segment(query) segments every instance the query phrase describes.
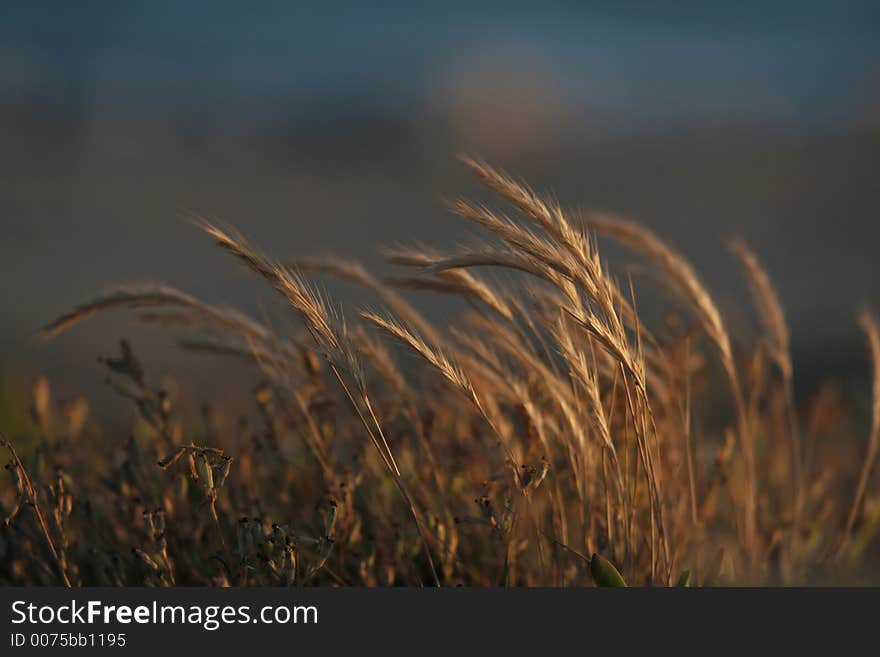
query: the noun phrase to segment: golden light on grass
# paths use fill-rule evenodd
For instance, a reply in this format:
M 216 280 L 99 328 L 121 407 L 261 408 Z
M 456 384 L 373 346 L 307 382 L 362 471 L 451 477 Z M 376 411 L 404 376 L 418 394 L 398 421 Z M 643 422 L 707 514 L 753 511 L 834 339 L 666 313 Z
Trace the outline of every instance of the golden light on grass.
M 577 215 L 485 162 L 464 157 L 464 162 L 500 203 L 459 199 L 448 203 L 454 214 L 480 229 L 485 242 L 444 252 L 425 247 L 398 247 L 384 254 L 403 273 L 379 279 L 357 263 L 332 258 L 291 260 L 263 255 L 235 231 L 201 222 L 206 236 L 272 287 L 306 330 L 292 333 L 232 309 L 208 304 L 170 287 L 124 288 L 91 299 L 50 323 L 43 333 L 53 337 L 108 309 L 129 309 L 141 320 L 182 334 L 182 345 L 219 357 L 248 358 L 261 378 L 245 416 L 202 426 L 182 423 L 174 400 L 124 341 L 121 358 L 103 359 L 110 383 L 136 409 L 138 421 L 130 439 L 101 434 L 84 400 L 55 411 L 47 380 L 34 387 L 34 436 L 24 436 L 33 465 L 20 460 L 10 442 L 12 486 L 0 490 L 3 517 L 1 583 L 288 585 L 682 585 L 851 582 L 870 570 L 880 526 L 880 504 L 872 479 L 880 438 L 880 334 L 872 314 L 860 315 L 874 369 L 872 418 L 863 459 L 844 459 L 838 432 L 859 422 L 824 392 L 800 406 L 795 402 L 789 331 L 779 296 L 757 255 L 742 240 L 730 244 L 753 294 L 760 330 L 753 336 L 732 335 L 716 302 L 684 255 L 634 221 L 603 215 Z M 612 275 L 599 252 L 599 238 L 619 241 L 651 262 L 683 303 L 671 304 L 665 322 L 648 324 L 637 308 L 643 290 Z M 305 277 L 331 276 L 371 292 L 381 310 L 337 310 Z M 469 310 L 442 325 L 431 323 L 406 296 L 421 290 L 459 297 Z M 482 275 L 484 268 L 506 272 L 502 281 Z

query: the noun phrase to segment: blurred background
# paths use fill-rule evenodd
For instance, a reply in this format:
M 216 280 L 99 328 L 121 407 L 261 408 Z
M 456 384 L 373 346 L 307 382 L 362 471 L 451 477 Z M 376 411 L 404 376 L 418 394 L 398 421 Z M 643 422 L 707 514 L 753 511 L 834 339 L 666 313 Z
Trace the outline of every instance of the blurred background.
M 0 409 L 12 414 L 19 382 L 46 373 L 61 397 L 87 391 L 99 400 L 106 395 L 96 356 L 114 354 L 118 337 L 130 336 L 152 375 L 173 372 L 195 396 L 215 387 L 233 396 L 244 385 L 234 364 L 178 352 L 168 334 L 132 326 L 122 314 L 99 318 L 50 343 L 34 339 L 36 330 L 70 306 L 118 284 L 164 282 L 207 299 L 259 313 L 272 294 L 216 250 L 188 221 L 195 214 L 237 226 L 273 256 L 332 254 L 357 258 L 382 273 L 379 245 L 420 241 L 448 247 L 467 240 L 472 231 L 444 210 L 440 198 L 479 192 L 454 157 L 461 152 L 477 154 L 557 196 L 565 206 L 615 211 L 645 222 L 688 255 L 739 331 L 752 326 L 747 291 L 723 239 L 741 235 L 753 246 L 774 278 L 792 325 L 796 377 L 807 390 L 826 377 L 863 382 L 869 368 L 854 313 L 862 303 L 880 304 L 878 147 L 880 142 L 880 3 L 775 3 L 743 1 L 709 9 L 702 3 L 448 3 L 151 2 L 5 3 L 0 27 L 0 308 Z M 352 291 L 327 284 L 334 296 L 345 300 Z

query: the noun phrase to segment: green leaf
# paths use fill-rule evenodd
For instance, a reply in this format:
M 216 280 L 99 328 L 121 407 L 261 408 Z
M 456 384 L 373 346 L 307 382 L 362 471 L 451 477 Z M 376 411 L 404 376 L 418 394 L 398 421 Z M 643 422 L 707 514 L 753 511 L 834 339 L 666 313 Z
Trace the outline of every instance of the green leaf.
M 627 585 L 625 581 L 619 572 L 612 563 L 600 555 L 594 553 L 591 558 L 590 563 L 591 574 L 595 583 L 599 587 L 626 587 Z
M 691 570 L 684 570 L 680 575 L 675 586 L 680 587 L 690 587 Z

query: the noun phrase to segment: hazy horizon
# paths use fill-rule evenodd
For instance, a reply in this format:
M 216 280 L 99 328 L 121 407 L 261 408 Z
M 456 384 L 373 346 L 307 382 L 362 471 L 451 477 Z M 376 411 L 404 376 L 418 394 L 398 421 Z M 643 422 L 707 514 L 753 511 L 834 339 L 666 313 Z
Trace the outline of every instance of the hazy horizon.
M 807 379 L 868 374 L 854 312 L 879 296 L 876 215 L 880 193 L 876 182 L 880 92 L 880 41 L 873 37 L 880 9 L 867 1 L 833 9 L 808 3 L 769 6 L 755 2 L 717 11 L 686 4 L 672 10 L 645 3 L 614 9 L 595 3 L 528 7 L 452 5 L 416 9 L 402 2 L 371 10 L 354 3 L 327 8 L 288 3 L 251 8 L 236 4 L 187 5 L 92 3 L 81 6 L 32 2 L 15 8 L 0 27 L 0 130 L 4 146 L 0 184 L 7 321 L 0 325 L 1 371 L 50 374 L 72 383 L 94 368 L 94 356 L 112 352 L 117 335 L 135 334 L 163 372 L 173 361 L 170 337 L 130 327 L 123 316 L 101 319 L 52 344 L 32 340 L 35 330 L 71 305 L 118 284 L 160 281 L 256 312 L 269 295 L 211 247 L 187 221 L 193 213 L 236 226 L 281 258 L 322 252 L 357 258 L 385 273 L 376 246 L 420 241 L 452 246 L 472 233 L 444 210 L 438 199 L 475 191 L 454 158 L 461 152 L 475 153 L 557 195 L 565 206 L 612 210 L 641 220 L 681 249 L 693 262 L 736 326 L 749 331 L 754 322 L 743 280 L 723 241 L 741 235 L 754 247 L 773 276 L 791 321 L 796 365 Z M 447 307 L 434 295 L 423 301 L 441 315 Z M 350 295 L 349 288 L 330 285 L 333 294 Z

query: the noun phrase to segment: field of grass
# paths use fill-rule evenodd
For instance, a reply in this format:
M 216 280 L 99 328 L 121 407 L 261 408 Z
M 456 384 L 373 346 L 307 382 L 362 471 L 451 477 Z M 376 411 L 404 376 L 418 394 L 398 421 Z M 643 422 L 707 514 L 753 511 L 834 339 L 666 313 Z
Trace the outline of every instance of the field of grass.
M 683 256 L 641 225 L 609 215 L 572 212 L 481 161 L 463 161 L 493 195 L 484 201 L 452 200 L 449 208 L 483 232 L 485 241 L 444 253 L 420 246 L 387 251 L 401 275 L 379 280 L 354 262 L 329 259 L 289 261 L 264 255 L 233 230 L 201 222 L 205 235 L 282 297 L 304 329 L 292 332 L 229 308 L 210 305 L 170 287 L 123 288 L 81 304 L 44 328 L 50 338 L 108 309 L 130 309 L 136 319 L 183 335 L 186 348 L 251 362 L 263 378 L 241 418 L 205 402 L 199 423 L 184 423 L 173 395 L 158 387 L 130 344 L 122 342 L 117 356 L 103 359 L 110 384 L 139 415 L 128 436 L 103 433 L 91 422 L 84 398 L 57 407 L 45 378 L 33 383 L 30 429 L 4 433 L 8 476 L 0 489 L 0 584 L 132 585 L 585 586 L 597 585 L 876 584 L 880 496 L 871 478 L 880 436 L 880 328 L 869 310 L 859 314 L 875 376 L 869 412 L 825 389 L 809 399 L 796 399 L 786 316 L 768 275 L 749 245 L 737 240 L 729 244 L 754 298 L 755 335 L 733 336 L 700 277 Z M 437 327 L 398 292 L 403 288 L 458 295 L 470 311 Z M 375 294 L 374 308 L 339 310 L 307 281 L 316 276 L 338 278 Z M 647 276 L 614 275 L 598 251 L 605 239 L 628 248 L 651 273 Z M 668 309 L 661 321 L 648 321 L 638 311 L 640 297 L 658 296 Z

